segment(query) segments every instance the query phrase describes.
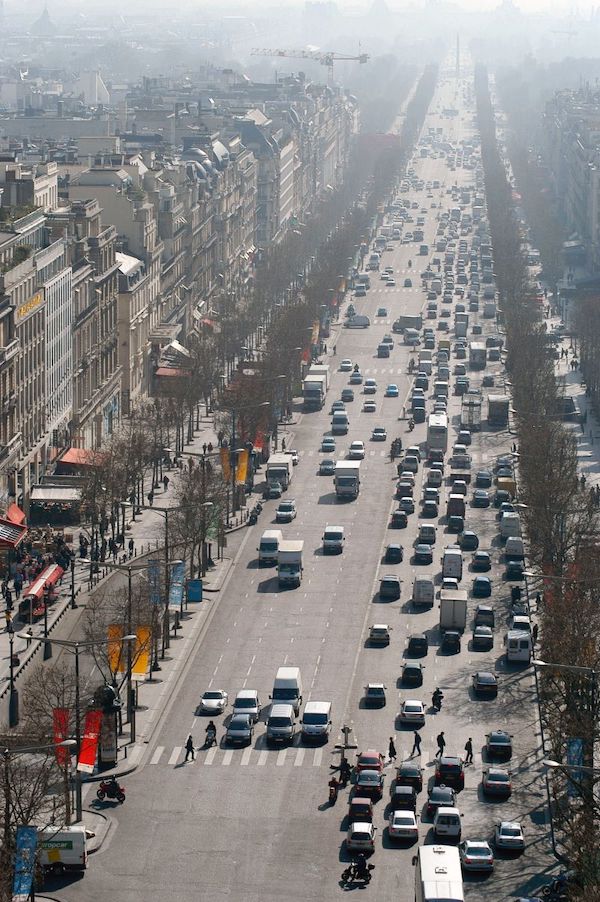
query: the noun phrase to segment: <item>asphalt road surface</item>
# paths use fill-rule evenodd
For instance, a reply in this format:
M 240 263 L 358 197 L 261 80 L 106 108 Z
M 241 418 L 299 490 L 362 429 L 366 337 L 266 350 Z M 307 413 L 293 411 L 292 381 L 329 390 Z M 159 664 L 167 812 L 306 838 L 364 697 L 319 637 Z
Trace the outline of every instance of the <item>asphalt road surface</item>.
M 136 773 L 127 779 L 127 803 L 112 814 L 115 823 L 102 850 L 92 858 L 86 877 L 61 889 L 64 900 L 114 899 L 123 902 L 186 902 L 198 899 L 248 902 L 340 898 L 339 876 L 349 858 L 345 848 L 347 790 L 342 791 L 335 807 L 328 804 L 328 782 L 342 723 L 351 725 L 357 749 L 376 748 L 387 755 L 389 737 L 394 736 L 398 763 L 410 755 L 413 735 L 396 721 L 401 699 L 420 698 L 427 706 L 426 724 L 421 730 L 425 787 L 419 798 L 419 815 L 432 777 L 437 733 L 444 730 L 448 753 L 462 754 L 467 737 L 472 736 L 475 755 L 459 800 L 465 839 L 491 838 L 497 819 L 520 819 L 529 845 L 521 859 L 500 858 L 491 878 L 466 878 L 467 899 L 505 899 L 526 894 L 539 872 L 549 865 L 544 788 L 531 669 L 507 669 L 503 656 L 509 589 L 504 580 L 495 509 L 468 509 L 467 527 L 478 531 L 481 548 L 490 550 L 497 622 L 493 651 L 476 653 L 469 648 L 470 618 L 460 653 L 451 656 L 441 652 L 437 600 L 433 608 L 415 614 L 409 603 L 414 575 L 431 574 L 439 582 L 442 548 L 455 540 L 438 520 L 433 565 L 414 565 L 411 552 L 418 525 L 418 504 L 406 530 L 389 529 L 397 467 L 389 458 L 390 438 L 401 435 L 403 443 L 425 445 L 426 425 L 418 425 L 409 436 L 406 420 L 400 419 L 410 387 L 407 371 L 410 352 L 398 335 L 390 359 L 377 359 L 376 346 L 400 312 L 419 313 L 426 303 L 419 276 L 429 257 L 418 257 L 418 245 L 397 243 L 381 259 L 395 270 L 396 288 L 388 288 L 374 272 L 368 296 L 355 302 L 358 311 L 371 316 L 371 328 L 351 331 L 336 323 L 329 344 L 337 346 L 332 369 L 346 356 L 359 364 L 364 376 L 377 379 L 376 413 L 363 413 L 360 385 L 348 406 L 351 430 L 337 440 L 336 457 L 342 459 L 351 440 L 364 439 L 367 450 L 361 469 L 361 492 L 356 502 L 337 503 L 331 476 L 318 476 L 321 438 L 329 431 L 331 405 L 348 383 L 348 374 L 334 371 L 325 409 L 302 416 L 294 441 L 301 458 L 286 496 L 297 499 L 298 517 L 283 529 L 286 537 L 304 539 L 304 573 L 300 588 L 279 592 L 275 568 L 258 568 L 256 550 L 262 531 L 273 524 L 276 501 L 267 502 L 256 526 L 248 529 L 207 634 L 195 652 Z M 306 700 L 330 700 L 333 705 L 333 732 L 324 746 L 303 745 L 298 736 L 290 748 L 269 749 L 265 740 L 265 723 L 275 671 L 283 664 L 301 667 Z M 224 688 L 232 701 L 240 688 L 257 688 L 265 708 L 250 748 L 229 750 L 221 744 L 184 765 L 184 743 L 189 732 L 202 744 L 206 720 L 195 715 L 199 698 L 206 688 Z M 395 769 L 388 763 L 383 800 L 377 803 L 373 882 L 364 892 L 372 899 L 408 901 L 414 899 L 414 847 L 394 846 L 386 832 L 386 809 Z M 440 128 L 451 144 L 473 135 L 472 78 L 442 76 L 423 129 Z M 420 156 L 416 151 L 413 166 L 424 182 L 439 180 L 441 188 L 405 194 L 419 205 L 412 215 L 425 215 L 425 241 L 434 257 L 437 209 L 430 204 L 455 205 L 444 186 L 472 183 L 475 174 L 458 166 L 451 173 L 445 156 Z M 514 734 L 513 796 L 504 803 L 485 801 L 480 788 L 485 733 L 500 726 Z M 422 689 L 404 690 L 399 680 L 408 635 L 426 630 L 430 643 Z M 512 435 L 483 430 L 472 441 L 473 469 L 511 447 Z M 496 701 L 476 701 L 470 691 L 471 675 L 476 669 L 496 670 L 501 686 Z M 345 549 L 341 556 L 323 556 L 320 538 L 327 523 L 346 527 Z M 377 592 L 381 574 L 395 572 L 403 579 L 401 600 L 382 603 Z M 379 710 L 362 707 L 363 688 L 369 680 L 387 685 L 387 705 Z M 390 646 L 372 649 L 366 641 L 369 625 L 380 621 L 392 626 Z M 388 542 L 402 542 L 406 551 L 403 564 L 382 565 L 382 555 Z M 454 442 L 460 399 L 451 395 L 449 447 Z M 441 713 L 432 714 L 428 703 L 436 685 L 446 695 Z M 388 429 L 387 443 L 370 442 L 371 429 L 378 424 Z M 431 823 L 422 813 L 419 842 L 431 842 Z M 398 384 L 399 398 L 383 397 L 387 383 Z M 461 110 L 456 118 L 443 117 L 440 110 L 453 105 Z M 418 472 L 414 499 L 420 498 L 425 466 Z M 467 567 L 461 586 L 470 589 L 472 577 Z M 501 363 L 488 367 L 499 382 Z M 388 307 L 387 317 L 375 317 L 380 306 Z M 413 278 L 413 288 L 402 287 L 407 275 Z M 470 616 L 478 601 L 469 596 Z M 476 373 L 471 382 L 479 386 L 482 374 Z M 225 718 L 217 721 L 221 740 Z M 488 332 L 495 323 L 481 320 Z M 443 488 L 440 515 L 445 513 Z

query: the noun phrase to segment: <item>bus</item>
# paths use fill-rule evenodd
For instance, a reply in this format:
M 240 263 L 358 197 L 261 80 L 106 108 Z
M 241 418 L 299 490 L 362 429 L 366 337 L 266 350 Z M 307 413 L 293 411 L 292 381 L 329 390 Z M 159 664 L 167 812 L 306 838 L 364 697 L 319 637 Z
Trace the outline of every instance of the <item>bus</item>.
M 448 419 L 446 414 L 441 413 L 437 414 L 430 414 L 428 419 L 427 434 L 427 448 L 430 452 L 432 449 L 441 450 L 446 453 L 448 445 Z
M 432 845 L 419 846 L 416 865 L 415 884 L 415 902 L 464 902 L 463 884 L 459 852 L 456 846 Z

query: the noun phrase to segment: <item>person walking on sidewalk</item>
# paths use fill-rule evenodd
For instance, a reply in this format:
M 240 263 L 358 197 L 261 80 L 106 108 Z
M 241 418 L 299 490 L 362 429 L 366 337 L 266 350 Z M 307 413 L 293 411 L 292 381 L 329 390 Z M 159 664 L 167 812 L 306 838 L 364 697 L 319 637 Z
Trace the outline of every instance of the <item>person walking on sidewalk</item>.
M 388 751 L 388 755 L 390 762 L 396 760 L 397 753 L 393 737 L 390 737 Z
M 472 739 L 473 738 L 469 737 L 464 747 L 467 754 L 465 758 L 465 765 L 473 764 L 473 752 Z
M 185 762 L 189 761 L 190 754 L 193 762 L 195 759 L 195 755 L 194 744 L 193 739 L 191 734 L 189 734 L 185 746 L 186 751 L 185 758 Z
M 165 474 L 163 477 L 163 484 L 164 491 L 165 493 L 168 489 L 169 483 L 170 482 L 169 477 Z
M 438 748 L 435 757 L 439 757 L 443 756 L 446 742 L 445 743 L 444 732 L 439 733 L 436 740 Z
M 128 544 L 129 557 L 132 558 L 134 553 L 135 543 L 133 537 L 130 537 Z
M 148 502 L 150 506 L 153 506 L 154 496 L 154 492 L 151 490 L 148 494 L 147 496 Z
M 411 757 L 415 757 L 415 754 L 419 756 L 421 755 L 421 737 L 419 733 L 415 729 L 414 734 L 413 747 L 411 751 Z

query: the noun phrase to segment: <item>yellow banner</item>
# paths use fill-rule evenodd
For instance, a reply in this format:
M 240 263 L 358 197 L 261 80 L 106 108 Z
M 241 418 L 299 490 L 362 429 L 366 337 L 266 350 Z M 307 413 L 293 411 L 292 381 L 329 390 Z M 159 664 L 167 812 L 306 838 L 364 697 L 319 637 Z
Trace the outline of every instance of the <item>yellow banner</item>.
M 249 454 L 247 450 L 238 451 L 236 467 L 236 482 L 239 484 L 243 484 L 246 482 Z
M 313 345 L 317 345 L 319 340 L 320 324 L 318 320 L 314 321 L 312 326 L 311 343 Z
M 112 674 L 125 671 L 126 667 L 124 662 L 123 651 L 124 644 L 120 641 L 124 634 L 123 626 L 119 624 L 110 624 L 108 627 L 108 644 L 107 649 L 109 666 Z
M 150 658 L 151 642 L 151 628 L 144 626 L 136 627 L 136 641 L 134 646 L 134 650 L 132 672 L 133 676 L 145 677 L 148 671 Z
M 230 461 L 230 455 L 229 448 L 220 447 L 220 457 L 221 465 L 225 481 L 229 482 L 231 478 Z

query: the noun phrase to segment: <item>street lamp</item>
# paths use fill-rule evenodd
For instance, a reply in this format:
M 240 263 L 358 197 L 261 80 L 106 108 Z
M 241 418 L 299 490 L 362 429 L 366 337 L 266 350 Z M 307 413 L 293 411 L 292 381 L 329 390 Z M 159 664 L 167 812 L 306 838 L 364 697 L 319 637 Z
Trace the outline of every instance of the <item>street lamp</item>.
M 123 643 L 127 642 L 128 644 L 137 639 L 136 635 L 128 635 L 118 639 L 90 640 L 85 641 L 50 639 L 51 643 L 59 646 L 75 656 L 75 745 L 78 754 L 81 748 L 80 680 L 79 652 L 92 647 L 109 644 L 115 642 Z M 76 821 L 82 821 L 82 788 L 81 775 L 76 767 L 75 776 L 76 804 Z M 20 638 L 32 639 L 29 635 L 18 634 Z M 35 637 L 32 641 L 45 641 Z
M 593 774 L 600 774 L 600 767 L 594 767 L 583 765 L 569 765 L 549 759 L 543 759 L 542 763 L 546 768 L 553 769 L 559 769 L 569 771 L 583 772 Z

